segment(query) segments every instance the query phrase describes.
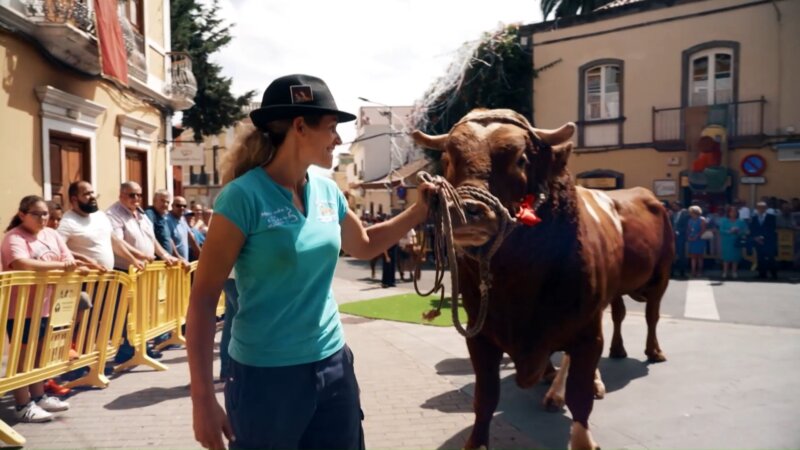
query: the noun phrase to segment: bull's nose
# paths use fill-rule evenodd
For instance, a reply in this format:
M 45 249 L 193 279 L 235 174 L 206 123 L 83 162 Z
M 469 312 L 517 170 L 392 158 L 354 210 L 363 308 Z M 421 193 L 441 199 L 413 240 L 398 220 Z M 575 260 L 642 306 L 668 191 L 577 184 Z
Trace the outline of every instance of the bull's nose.
M 470 200 L 464 200 L 463 204 L 465 214 L 468 220 L 474 220 L 479 219 L 486 216 L 486 207 L 481 203 L 476 201 Z

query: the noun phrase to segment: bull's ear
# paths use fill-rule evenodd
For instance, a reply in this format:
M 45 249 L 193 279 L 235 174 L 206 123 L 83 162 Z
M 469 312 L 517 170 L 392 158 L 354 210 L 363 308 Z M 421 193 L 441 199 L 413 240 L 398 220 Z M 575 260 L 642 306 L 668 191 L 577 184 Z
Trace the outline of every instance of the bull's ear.
M 531 128 L 536 135 L 544 142 L 552 146 L 560 144 L 570 139 L 576 131 L 576 124 L 569 122 L 556 129 L 547 129 Z
M 562 173 L 566 167 L 568 160 L 573 148 L 573 142 L 566 142 L 566 143 L 552 147 L 552 153 L 551 174 L 558 175 Z
M 433 150 L 444 151 L 444 146 L 448 136 L 447 134 L 438 135 L 434 136 L 428 135 L 418 130 L 416 130 L 411 133 L 411 137 L 412 137 L 415 143 L 421 147 Z

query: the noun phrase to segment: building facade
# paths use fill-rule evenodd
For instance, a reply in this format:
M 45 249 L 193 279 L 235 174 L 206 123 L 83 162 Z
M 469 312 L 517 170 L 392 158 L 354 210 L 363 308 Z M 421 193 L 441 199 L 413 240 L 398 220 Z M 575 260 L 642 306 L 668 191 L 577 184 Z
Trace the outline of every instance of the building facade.
M 72 181 L 89 180 L 100 195 L 100 207 L 105 208 L 117 200 L 120 183 L 133 179 L 141 184 L 148 204 L 154 190 L 171 187 L 172 171 L 170 160 L 172 113 L 192 106 L 196 85 L 188 56 L 170 51 L 170 0 L 123 0 L 118 3 L 117 11 L 127 54 L 128 85 L 101 76 L 101 61 L 94 18 L 96 4 L 88 0 L 0 0 L 0 55 L 3 87 L 0 91 L 0 156 L 0 219 L 9 221 L 23 196 L 33 194 L 68 205 L 67 188 Z
M 407 173 L 412 163 L 423 157 L 406 133 L 410 127 L 410 118 L 413 110 L 412 106 L 366 106 L 360 108 L 356 125 L 357 131 L 355 140 L 341 159 L 334 176 L 341 189 L 346 192 L 352 208 L 359 214 L 366 213 L 373 215 L 388 214 L 402 210 L 407 205 L 413 203 L 416 181 Z
M 628 0 L 619 6 L 597 11 L 593 15 L 523 26 L 523 42 L 532 48 L 534 68 L 552 65 L 538 73 L 533 83 L 534 120 L 537 127 L 550 128 L 572 121 L 578 125 L 574 152 L 568 166 L 580 185 L 599 188 L 648 187 L 664 200 L 677 200 L 687 204 L 696 200 L 719 205 L 739 198 L 751 204 L 763 196 L 800 197 L 800 153 L 797 149 L 800 138 L 800 52 L 800 2 L 791 0 L 678 0 L 670 2 Z

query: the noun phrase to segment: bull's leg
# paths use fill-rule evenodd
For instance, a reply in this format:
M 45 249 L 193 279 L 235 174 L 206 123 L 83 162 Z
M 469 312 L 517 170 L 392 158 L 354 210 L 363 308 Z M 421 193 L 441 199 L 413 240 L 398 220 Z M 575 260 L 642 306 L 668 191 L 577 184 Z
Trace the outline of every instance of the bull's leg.
M 556 411 L 561 409 L 565 403 L 565 392 L 570 362 L 570 356 L 566 353 L 564 353 L 562 358 L 561 365 L 556 372 L 551 385 L 547 392 L 543 398 L 542 403 L 545 408 L 550 411 Z
M 599 314 L 587 328 L 579 339 L 569 350 L 571 360 L 565 399 L 573 419 L 570 437 L 570 449 L 594 449 L 598 447 L 593 439 L 589 430 L 588 422 L 593 406 L 595 392 L 594 377 L 603 347 L 603 341 L 601 323 L 602 318 Z
M 466 449 L 474 449 L 484 446 L 488 447 L 489 439 L 490 423 L 499 401 L 500 389 L 499 366 L 503 352 L 481 334 L 473 338 L 467 339 L 467 344 L 476 379 L 473 407 L 475 415 L 475 421 L 470 436 L 465 445 Z
M 619 296 L 611 301 L 611 309 L 613 325 L 613 333 L 611 343 L 609 356 L 612 358 L 627 358 L 627 353 L 624 347 L 621 332 L 621 325 L 626 315 L 626 308 L 622 296 Z
M 660 317 L 660 303 L 663 292 L 663 290 L 652 297 L 648 297 L 646 305 L 646 320 L 648 329 L 647 334 L 645 353 L 650 362 L 662 362 L 667 360 L 659 345 L 656 333 L 657 324 Z
M 601 374 L 599 368 L 595 369 L 594 382 L 594 389 L 595 399 L 603 399 L 606 393 L 606 388 L 602 379 Z

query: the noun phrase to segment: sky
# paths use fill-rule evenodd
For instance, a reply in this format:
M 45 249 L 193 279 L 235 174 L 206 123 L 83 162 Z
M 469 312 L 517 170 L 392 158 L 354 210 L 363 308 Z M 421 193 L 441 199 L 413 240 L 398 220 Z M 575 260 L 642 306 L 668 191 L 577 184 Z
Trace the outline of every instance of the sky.
M 330 88 L 339 109 L 356 114 L 360 106 L 371 106 L 357 98 L 363 97 L 379 103 L 395 106 L 412 105 L 438 77 L 442 76 L 464 42 L 479 39 L 484 32 L 494 31 L 502 24 L 540 22 L 541 18 L 538 0 L 267 0 L 219 0 L 222 19 L 235 25 L 232 29 L 233 41 L 211 58 L 223 67 L 223 74 L 233 79 L 233 94 L 240 95 L 249 90 L 255 90 L 258 101 L 269 82 L 280 76 L 295 73 L 304 73 L 322 78 Z M 339 125 L 339 132 L 344 142 L 353 140 L 356 131 L 353 123 Z M 347 149 L 346 144 L 336 150 Z

